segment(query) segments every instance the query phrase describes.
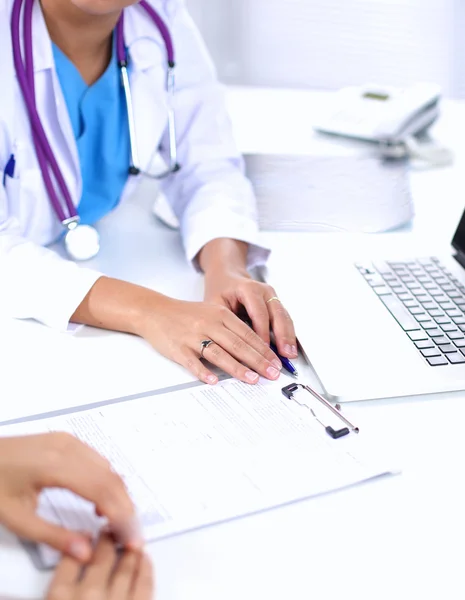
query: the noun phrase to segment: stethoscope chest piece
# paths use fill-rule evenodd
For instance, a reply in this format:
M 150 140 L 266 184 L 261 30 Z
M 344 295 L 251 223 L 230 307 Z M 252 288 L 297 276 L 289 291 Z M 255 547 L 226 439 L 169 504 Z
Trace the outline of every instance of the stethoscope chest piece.
M 85 261 L 95 257 L 98 253 L 100 248 L 100 237 L 96 229 L 88 225 L 83 225 L 79 224 L 69 228 L 65 236 L 65 247 L 71 259 L 78 261 Z

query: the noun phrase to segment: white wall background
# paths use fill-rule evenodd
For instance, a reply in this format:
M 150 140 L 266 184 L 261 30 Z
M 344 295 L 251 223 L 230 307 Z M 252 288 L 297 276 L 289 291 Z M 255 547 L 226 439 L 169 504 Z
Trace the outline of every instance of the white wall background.
M 334 89 L 347 84 L 357 84 L 369 81 L 398 85 L 403 85 L 419 80 L 435 81 L 441 85 L 446 95 L 465 97 L 465 0 L 187 0 L 188 5 L 205 38 L 216 63 L 222 80 L 228 83 Z

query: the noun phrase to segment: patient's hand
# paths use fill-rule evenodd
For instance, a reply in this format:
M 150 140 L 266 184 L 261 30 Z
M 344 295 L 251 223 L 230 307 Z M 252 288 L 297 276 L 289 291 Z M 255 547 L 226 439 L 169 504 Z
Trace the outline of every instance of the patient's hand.
M 88 537 L 78 532 L 72 531 L 45 521 L 36 512 L 39 495 L 44 488 L 61 488 L 68 489 L 94 503 L 99 514 L 107 519 L 119 541 L 130 548 L 141 548 L 142 541 L 137 522 L 135 509 L 123 482 L 119 476 L 113 472 L 108 461 L 88 446 L 69 434 L 55 432 L 48 434 L 0 438 L 0 523 L 22 538 L 49 545 L 63 553 L 71 555 L 82 562 L 86 562 L 91 556 L 92 550 Z
M 147 556 L 138 551 L 126 550 L 121 556 L 117 555 L 113 541 L 109 536 L 103 535 L 98 543 L 91 559 L 84 571 L 80 562 L 68 556 L 63 557 L 57 568 L 52 582 L 47 594 L 47 600 L 151 600 L 154 596 L 154 583 L 151 563 Z

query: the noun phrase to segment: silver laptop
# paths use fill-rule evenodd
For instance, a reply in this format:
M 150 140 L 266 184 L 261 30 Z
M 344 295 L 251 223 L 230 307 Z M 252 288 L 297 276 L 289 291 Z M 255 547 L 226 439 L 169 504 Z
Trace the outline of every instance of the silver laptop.
M 425 256 L 403 260 L 367 261 L 355 264 L 343 257 L 333 257 L 333 262 L 319 258 L 307 261 L 310 267 L 300 266 L 299 282 L 291 272 L 287 284 L 281 272 L 277 280 L 270 279 L 294 318 L 299 341 L 309 362 L 313 367 L 327 395 L 341 402 L 465 390 L 465 212 L 451 241 L 454 252 L 440 256 Z

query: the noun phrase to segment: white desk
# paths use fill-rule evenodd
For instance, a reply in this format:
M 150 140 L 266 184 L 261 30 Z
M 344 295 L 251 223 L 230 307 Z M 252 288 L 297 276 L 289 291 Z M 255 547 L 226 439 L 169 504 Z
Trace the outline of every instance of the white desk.
M 385 447 L 391 447 L 394 462 L 403 468 L 402 475 L 332 495 L 156 543 L 148 547 L 157 567 L 159 600 L 228 600 L 336 598 L 383 599 L 462 598 L 461 581 L 462 555 L 461 544 L 465 531 L 462 509 L 464 502 L 461 459 L 465 454 L 465 439 L 460 428 L 465 419 L 465 393 L 447 397 L 352 404 L 344 410 Z M 34 323 L 2 323 L 0 340 L 2 420 L 143 391 L 191 379 L 181 369 L 158 356 L 140 340 L 123 335 L 86 329 L 74 337 L 53 333 Z M 103 251 L 99 258 L 99 267 L 107 272 L 156 287 L 162 291 L 185 298 L 201 298 L 202 280 L 185 263 L 176 233 L 146 219 L 151 201 L 145 194 L 143 203 L 130 202 L 102 224 Z M 301 92 L 232 90 L 229 99 L 239 144 L 243 151 L 266 149 L 289 153 L 325 150 L 335 142 L 312 136 L 311 113 L 324 99 L 323 95 Z M 452 102 L 437 130 L 442 140 L 457 149 L 455 168 L 414 174 L 413 183 L 418 215 L 413 228 L 414 236 L 423 239 L 433 221 L 431 209 L 440 199 L 445 218 L 433 230 L 439 241 L 448 241 L 461 210 L 465 153 L 456 132 L 465 130 L 465 109 Z M 49 576 L 36 572 L 14 538 L 3 532 L 0 537 L 0 597 L 39 598 L 46 588 Z M 263 234 L 263 239 L 275 249 L 275 261 L 287 250 L 308 249 L 313 242 L 310 235 Z M 313 377 L 306 365 L 298 364 L 305 379 Z M 269 127 L 271 117 L 277 127 Z M 146 257 L 153 253 L 153 263 Z

